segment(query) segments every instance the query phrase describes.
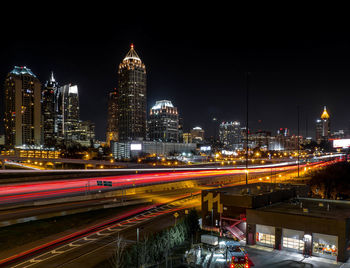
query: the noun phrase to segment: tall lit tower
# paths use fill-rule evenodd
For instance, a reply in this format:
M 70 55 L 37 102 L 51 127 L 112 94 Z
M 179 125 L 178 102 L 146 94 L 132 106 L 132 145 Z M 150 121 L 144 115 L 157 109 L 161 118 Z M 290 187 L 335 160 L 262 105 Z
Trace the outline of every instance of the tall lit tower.
M 32 72 L 29 68 L 15 66 L 13 70 L 7 74 L 5 82 L 5 114 L 4 118 L 5 128 L 5 144 L 10 147 L 26 145 L 40 145 L 42 142 L 41 108 L 41 84 L 37 77 Z
M 142 140 L 146 138 L 146 113 L 147 115 L 146 106 L 146 69 L 144 65 L 134 49 L 133 43 L 132 43 L 129 51 L 119 66 L 118 73 L 118 92 L 117 96 L 118 122 L 118 133 L 120 141 L 135 140 Z
M 56 143 L 56 138 L 57 138 L 55 129 L 56 115 L 55 109 L 56 103 L 56 97 L 58 89 L 58 84 L 55 79 L 52 72 L 50 79 L 46 82 L 44 87 L 42 91 L 42 104 L 43 128 L 43 132 L 44 144 L 47 146 L 54 146 Z
M 117 114 L 118 116 L 117 103 L 117 91 L 115 88 L 113 91 L 109 93 L 108 100 L 108 112 L 107 125 L 106 140 L 109 145 L 110 145 L 110 141 L 118 141 L 118 123 L 117 118 L 118 120 Z
M 328 141 L 328 140 L 330 136 L 330 117 L 328 112 L 326 108 L 326 106 L 324 106 L 324 110 L 322 114 L 321 113 L 321 118 L 316 120 L 316 141 L 319 145 L 321 142 L 322 141 Z
M 71 141 L 78 140 L 80 135 L 79 109 L 79 104 L 78 87 L 77 85 L 67 84 L 68 85 L 61 86 L 56 97 L 57 105 L 57 127 L 58 137 L 62 140 Z
M 243 140 L 240 123 L 241 122 L 235 121 L 231 122 L 222 122 L 219 127 L 219 136 L 220 142 L 224 145 L 225 149 L 231 150 L 242 149 L 242 138 Z

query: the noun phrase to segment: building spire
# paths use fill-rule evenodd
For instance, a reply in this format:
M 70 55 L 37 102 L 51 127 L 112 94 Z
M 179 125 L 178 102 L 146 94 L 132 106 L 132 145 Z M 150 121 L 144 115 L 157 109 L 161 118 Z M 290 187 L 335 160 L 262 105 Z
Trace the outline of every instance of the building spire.
M 129 52 L 127 54 L 124 59 L 125 60 L 131 60 L 129 59 L 141 61 L 140 57 L 138 55 L 134 49 L 134 45 L 135 44 L 131 43 Z
M 54 76 L 53 71 L 51 71 L 50 83 L 51 82 L 56 82 Z
M 324 106 L 324 110 L 321 116 L 321 119 L 329 119 L 330 117 L 327 111 L 326 106 Z

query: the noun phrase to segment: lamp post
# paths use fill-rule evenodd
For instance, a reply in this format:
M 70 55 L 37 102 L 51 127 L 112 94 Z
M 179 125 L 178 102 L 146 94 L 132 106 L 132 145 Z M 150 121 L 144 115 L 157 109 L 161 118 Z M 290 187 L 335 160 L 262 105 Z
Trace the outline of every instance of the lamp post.
M 297 177 L 299 178 L 299 166 L 300 164 L 299 165 L 300 157 L 300 143 L 299 139 L 300 133 L 299 135 L 300 130 L 299 127 L 299 123 L 300 119 L 299 118 L 300 116 L 299 105 L 297 105 L 297 125 L 298 123 L 297 128 L 297 148 L 298 156 L 297 161 L 298 171 L 298 175 Z
M 249 158 L 248 153 L 248 143 L 249 133 L 248 126 L 249 128 L 248 120 L 249 112 L 248 114 L 249 108 L 249 84 L 250 72 L 247 72 L 246 75 L 246 172 L 246 186 L 248 183 L 248 162 Z
M 211 236 L 213 233 L 214 224 L 213 213 L 213 209 L 212 207 L 211 214 L 212 227 L 211 230 Z
M 137 226 L 137 245 L 136 243 L 137 247 L 136 250 L 137 248 L 137 268 L 139 267 L 139 229 Z

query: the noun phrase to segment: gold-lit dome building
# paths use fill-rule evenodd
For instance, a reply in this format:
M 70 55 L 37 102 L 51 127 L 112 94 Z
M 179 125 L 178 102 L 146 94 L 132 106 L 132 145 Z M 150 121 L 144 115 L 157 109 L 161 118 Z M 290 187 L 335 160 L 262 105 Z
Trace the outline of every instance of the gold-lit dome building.
M 330 116 L 326 108 L 326 106 L 324 106 L 324 109 L 319 120 L 318 118 L 316 121 L 316 141 L 319 145 L 322 141 L 328 141 L 330 136 Z

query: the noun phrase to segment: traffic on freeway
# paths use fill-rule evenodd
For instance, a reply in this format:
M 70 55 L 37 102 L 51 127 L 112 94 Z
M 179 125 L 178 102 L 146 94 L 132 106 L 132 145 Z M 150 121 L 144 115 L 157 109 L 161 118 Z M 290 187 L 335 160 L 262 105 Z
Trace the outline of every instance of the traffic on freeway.
M 0 205 L 18 203 L 29 201 L 34 201 L 53 198 L 86 194 L 87 189 L 89 193 L 96 193 L 108 190 L 114 190 L 165 183 L 182 181 L 185 180 L 203 178 L 218 176 L 241 175 L 246 173 L 253 174 L 266 173 L 273 169 L 274 172 L 291 171 L 300 168 L 331 164 L 335 161 L 340 161 L 338 156 L 333 156 L 333 160 L 329 161 L 324 161 L 320 160 L 312 163 L 305 163 L 297 165 L 295 162 L 289 162 L 266 165 L 260 165 L 250 166 L 248 170 L 242 167 L 232 168 L 211 168 L 191 170 L 181 169 L 172 169 L 172 171 L 164 171 L 157 173 L 136 174 L 78 179 L 68 179 L 49 181 L 18 183 L 9 184 L 0 186 Z M 101 182 L 109 182 L 107 185 Z
M 75 251 L 79 251 L 79 254 L 84 255 L 93 249 L 85 247 L 89 244 L 94 244 L 94 250 L 105 247 L 115 242 L 115 240 L 111 238 L 110 243 L 101 243 L 100 240 L 116 234 L 128 228 L 131 228 L 139 224 L 160 216 L 189 208 L 195 206 L 198 202 L 197 197 L 199 192 L 194 194 L 181 196 L 166 203 L 147 206 L 129 211 L 110 220 L 74 233 L 61 237 L 53 241 L 38 246 L 26 251 L 17 254 L 4 259 L 0 260 L 0 267 L 8 267 L 9 264 L 12 267 L 28 267 L 35 266 L 46 267 L 45 263 L 49 262 L 54 258 L 56 258 L 63 254 L 67 255 L 65 262 L 69 262 L 77 258 L 76 253 L 70 257 L 70 254 Z

